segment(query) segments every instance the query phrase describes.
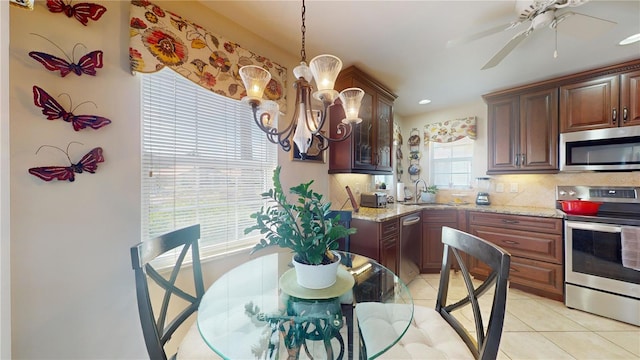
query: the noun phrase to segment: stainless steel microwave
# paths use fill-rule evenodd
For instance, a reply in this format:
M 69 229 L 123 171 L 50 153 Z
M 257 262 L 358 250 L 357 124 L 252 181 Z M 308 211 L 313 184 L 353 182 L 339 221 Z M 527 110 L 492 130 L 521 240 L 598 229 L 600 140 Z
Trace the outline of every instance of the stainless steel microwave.
M 560 171 L 640 171 L 640 126 L 621 127 L 565 133 L 560 134 Z

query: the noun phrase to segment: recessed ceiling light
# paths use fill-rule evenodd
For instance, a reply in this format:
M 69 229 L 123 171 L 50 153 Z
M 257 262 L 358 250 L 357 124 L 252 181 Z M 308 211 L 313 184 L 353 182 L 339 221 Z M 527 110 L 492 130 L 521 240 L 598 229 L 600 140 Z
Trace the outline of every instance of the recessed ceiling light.
M 632 44 L 632 43 L 640 41 L 640 33 L 638 33 L 630 36 L 623 40 L 619 42 L 619 45 L 625 45 Z
M 424 100 L 420 100 L 418 103 L 421 105 L 423 105 L 431 103 L 431 100 L 427 99 L 422 99 Z

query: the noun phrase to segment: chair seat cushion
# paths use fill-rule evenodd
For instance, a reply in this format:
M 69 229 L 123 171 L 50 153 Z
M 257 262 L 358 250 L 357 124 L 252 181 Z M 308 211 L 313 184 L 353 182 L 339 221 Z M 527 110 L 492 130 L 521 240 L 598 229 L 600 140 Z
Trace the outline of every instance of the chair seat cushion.
M 201 336 L 196 323 L 195 320 L 184 337 L 178 349 L 176 357 L 177 360 L 198 360 L 221 359 L 206 343 Z
M 415 305 L 414 310 L 413 321 L 398 343 L 382 354 L 379 359 L 475 359 L 466 345 L 451 326 L 433 309 Z M 401 304 L 361 303 L 356 306 L 357 317 L 367 349 L 367 355 L 382 350 L 375 347 L 379 343 L 376 339 L 394 334 L 400 334 L 404 329 L 404 323 L 394 323 L 392 314 L 395 308 Z

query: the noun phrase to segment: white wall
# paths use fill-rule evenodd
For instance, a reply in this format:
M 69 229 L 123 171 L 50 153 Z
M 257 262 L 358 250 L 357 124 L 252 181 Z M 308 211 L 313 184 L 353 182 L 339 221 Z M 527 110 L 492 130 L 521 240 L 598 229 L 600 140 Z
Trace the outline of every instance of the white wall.
M 9 51 L 9 1 L 0 1 L 0 359 L 10 359 L 11 349 L 11 314 L 10 297 L 11 293 L 10 272 L 10 233 L 9 180 Z
M 427 152 L 423 142 L 424 136 L 424 127 L 426 124 L 474 116 L 477 116 L 477 138 L 474 143 L 473 177 L 486 176 L 487 166 L 487 107 L 479 95 L 477 101 L 442 110 L 430 112 L 423 114 L 403 118 L 400 123 L 404 142 L 402 149 L 404 156 L 404 172 L 402 177 L 404 184 L 412 184 L 408 171 L 409 162 L 408 157 L 410 149 L 407 143 L 412 129 L 416 128 L 420 131 L 422 157 L 420 161 L 421 172 L 420 177 L 429 182 Z
M 140 113 L 138 77 L 130 75 L 128 64 L 129 1 L 92 1 L 103 4 L 108 10 L 100 20 L 85 27 L 74 19 L 48 12 L 44 1 L 38 1 L 33 12 L 10 8 L 10 62 L 11 204 L 11 240 L 12 359 L 134 359 L 147 357 L 139 324 L 128 248 L 138 242 L 140 234 Z M 162 6 L 276 61 L 291 69 L 298 62 L 296 58 L 236 26 L 198 3 L 183 1 L 163 2 Z M 75 58 L 98 48 L 104 52 L 104 66 L 95 77 L 71 74 L 63 78 L 49 71 L 28 56 L 28 51 L 37 50 L 63 57 L 54 46 L 31 32 L 46 36 L 68 52 L 80 41 L 88 48 L 78 47 Z M 60 120 L 48 121 L 33 103 L 32 85 L 42 87 L 68 108 L 65 97 L 58 97 L 62 92 L 71 95 L 74 106 L 84 101 L 94 101 L 98 109 L 87 103 L 76 110 L 76 114 L 87 113 L 105 116 L 113 123 L 99 130 L 73 131 L 71 125 Z M 70 145 L 71 161 L 76 161 L 90 149 L 97 146 L 103 147 L 105 159 L 95 174 L 77 174 L 75 182 L 45 182 L 27 173 L 29 167 L 67 164 L 66 156 L 56 150 L 45 147 L 36 155 L 37 148 L 46 144 L 65 148 L 70 141 L 78 141 L 85 145 Z M 280 154 L 286 186 L 316 178 L 326 179 L 327 165 L 292 163 L 288 154 Z M 318 182 L 317 191 L 326 192 L 327 183 Z M 3 233 L 2 252 L 7 249 Z M 7 195 L 3 190 L 1 201 L 5 201 Z

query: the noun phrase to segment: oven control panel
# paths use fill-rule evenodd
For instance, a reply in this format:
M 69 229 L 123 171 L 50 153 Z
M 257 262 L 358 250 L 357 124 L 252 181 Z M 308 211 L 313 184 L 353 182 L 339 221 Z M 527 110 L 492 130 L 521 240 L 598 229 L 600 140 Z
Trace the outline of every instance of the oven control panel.
M 636 187 L 615 187 L 593 186 L 574 186 L 564 185 L 556 187 L 556 200 L 585 200 L 605 202 L 634 203 L 640 203 L 639 195 L 640 193 L 640 188 Z

